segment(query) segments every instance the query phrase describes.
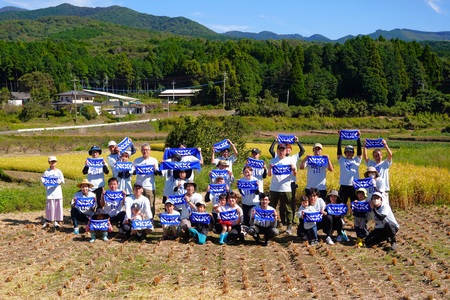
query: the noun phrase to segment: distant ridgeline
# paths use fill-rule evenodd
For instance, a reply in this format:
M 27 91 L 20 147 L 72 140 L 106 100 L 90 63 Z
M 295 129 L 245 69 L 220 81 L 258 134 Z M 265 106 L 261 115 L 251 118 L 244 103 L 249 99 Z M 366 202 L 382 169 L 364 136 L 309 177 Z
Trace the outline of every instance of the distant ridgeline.
M 319 35 L 306 38 L 299 35 L 278 35 L 269 32 L 255 33 L 232 32 L 219 34 L 189 19 L 152 16 L 121 7 L 89 8 L 64 4 L 54 7 L 29 11 L 7 7 L 0 10 L 0 90 L 12 92 L 46 88 L 36 96 L 34 108 L 49 108 L 48 102 L 56 98 L 56 93 L 65 92 L 73 86 L 74 76 L 81 87 L 120 93 L 144 93 L 155 98 L 160 91 L 173 88 L 176 77 L 176 88 L 199 88 L 200 93 L 185 103 L 195 105 L 221 105 L 224 99 L 226 108 L 237 110 L 240 115 L 289 116 L 296 117 L 313 115 L 343 117 L 374 115 L 406 115 L 418 112 L 449 113 L 450 75 L 450 41 L 450 32 L 430 33 L 407 30 L 378 31 L 369 36 L 345 37 L 336 42 Z M 287 109 L 286 105 L 296 107 Z

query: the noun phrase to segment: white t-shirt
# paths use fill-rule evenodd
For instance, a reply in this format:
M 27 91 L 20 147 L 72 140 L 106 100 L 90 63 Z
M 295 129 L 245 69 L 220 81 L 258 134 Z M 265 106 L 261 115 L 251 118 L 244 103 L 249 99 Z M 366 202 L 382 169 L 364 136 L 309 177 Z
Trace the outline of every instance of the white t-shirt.
M 359 167 L 361 163 L 361 157 L 357 156 L 351 159 L 347 159 L 345 156 L 341 156 L 338 160 L 340 168 L 340 185 L 351 186 L 353 186 L 353 181 L 359 179 Z
M 50 177 L 57 178 L 59 184 L 56 186 L 47 186 L 46 189 L 46 195 L 47 199 L 63 199 L 63 195 L 61 185 L 65 183 L 63 173 L 58 169 L 52 170 L 49 168 L 44 172 L 43 177 Z M 41 180 L 44 184 L 44 178 L 41 178 Z
M 291 181 L 292 171 L 291 174 L 285 174 L 277 175 L 273 174 L 273 169 L 272 171 L 272 178 L 270 186 L 270 191 L 279 192 L 291 192 Z M 270 165 L 289 165 L 289 167 L 292 163 L 292 157 L 286 156 L 285 158 L 281 159 L 278 157 L 273 158 L 270 162 Z
M 154 190 L 156 189 L 155 184 L 155 178 L 154 174 L 137 174 L 136 177 L 136 182 L 138 182 L 142 183 L 143 188 L 149 190 Z M 155 158 L 151 157 L 149 157 L 146 159 L 142 158 L 144 157 L 140 157 L 135 159 L 133 165 L 136 170 L 136 166 L 155 166 L 154 172 L 155 171 L 159 170 L 159 166 L 158 162 Z
M 131 208 L 132 204 L 136 203 L 140 205 L 142 214 L 143 214 L 145 218 L 143 219 L 153 219 L 153 216 L 151 210 L 150 203 L 148 198 L 142 195 L 138 198 L 137 198 L 133 195 L 131 195 L 125 198 L 125 207 L 126 215 L 128 219 L 131 219 Z

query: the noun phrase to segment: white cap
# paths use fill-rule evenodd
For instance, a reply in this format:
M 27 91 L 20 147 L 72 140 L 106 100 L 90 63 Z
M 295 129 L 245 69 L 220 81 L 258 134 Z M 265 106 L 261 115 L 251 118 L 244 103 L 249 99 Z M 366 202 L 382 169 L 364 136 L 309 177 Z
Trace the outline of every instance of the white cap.
M 54 161 L 58 161 L 57 160 L 56 156 L 49 156 L 48 158 L 48 162 Z
M 111 141 L 108 143 L 108 147 L 111 146 L 117 146 L 117 143 L 115 141 Z

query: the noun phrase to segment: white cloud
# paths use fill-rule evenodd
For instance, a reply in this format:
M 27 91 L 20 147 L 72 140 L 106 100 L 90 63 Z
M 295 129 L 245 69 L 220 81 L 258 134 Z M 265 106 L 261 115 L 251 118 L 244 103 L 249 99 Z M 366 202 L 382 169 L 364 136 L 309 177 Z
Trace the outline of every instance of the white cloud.
M 440 14 L 440 13 L 444 13 L 443 12 L 440 6 L 440 1 L 438 0 L 426 0 L 427 4 L 436 12 Z
M 235 31 L 245 31 L 249 29 L 249 26 L 241 25 L 227 25 L 211 24 L 213 25 L 209 25 L 208 27 L 213 30 L 220 33 L 220 32 Z

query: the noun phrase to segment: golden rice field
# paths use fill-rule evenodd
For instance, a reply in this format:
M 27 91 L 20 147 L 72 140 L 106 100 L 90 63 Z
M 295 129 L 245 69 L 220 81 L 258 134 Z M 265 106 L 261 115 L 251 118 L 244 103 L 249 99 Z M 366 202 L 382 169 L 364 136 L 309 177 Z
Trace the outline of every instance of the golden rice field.
M 391 206 L 405 208 L 414 204 L 433 204 L 450 203 L 450 186 L 447 179 L 450 178 L 450 171 L 444 168 L 434 167 L 429 167 L 425 168 L 409 164 L 395 163 L 395 152 L 394 155 L 394 163 L 390 171 L 391 190 L 390 195 Z M 10 156 L 0 159 L 0 169 L 9 170 L 27 171 L 41 173 L 48 167 L 47 156 L 33 156 L 22 155 L 18 156 Z M 72 153 L 55 154 L 58 158 L 58 166 L 67 178 L 76 179 L 82 178 L 81 171 L 88 156 L 86 152 L 76 152 Z M 327 179 L 328 189 L 338 189 L 339 185 L 339 171 L 335 151 L 335 147 L 324 147 L 323 153 L 329 155 L 336 169 L 332 172 L 328 172 Z M 256 146 L 262 150 L 262 157 L 268 162 L 270 157 L 269 148 L 270 144 L 261 144 L 249 143 L 246 148 L 250 149 Z M 306 171 L 299 171 L 297 175 L 297 182 L 299 185 L 299 193 L 304 189 L 306 182 Z M 158 151 L 152 151 L 151 155 L 159 160 L 162 160 L 162 152 Z M 163 147 L 163 143 L 152 143 L 152 145 L 160 149 Z M 100 157 L 106 158 L 108 151 L 106 148 Z M 311 154 L 311 149 L 305 146 L 306 154 Z M 365 170 L 363 163 L 360 169 L 361 176 Z M 234 172 L 236 178 L 241 178 L 240 174 L 236 174 L 237 167 Z M 270 179 L 266 178 L 267 187 Z

